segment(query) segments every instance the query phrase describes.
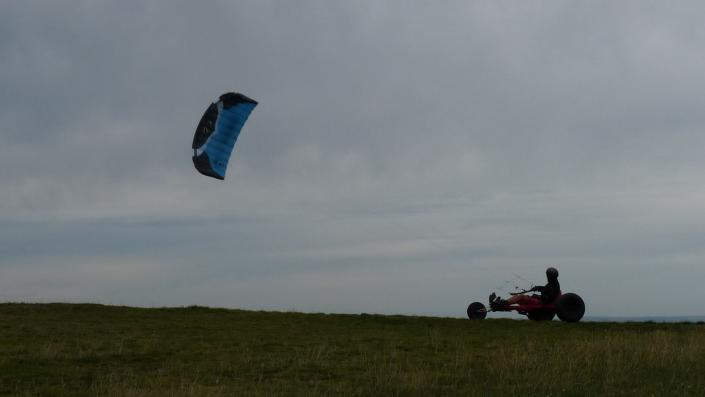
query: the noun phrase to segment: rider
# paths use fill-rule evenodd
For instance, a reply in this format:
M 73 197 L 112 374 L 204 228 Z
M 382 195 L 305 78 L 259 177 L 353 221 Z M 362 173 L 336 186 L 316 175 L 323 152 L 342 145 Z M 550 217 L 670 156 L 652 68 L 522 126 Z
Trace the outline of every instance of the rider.
M 500 299 L 494 292 L 490 296 L 490 306 L 494 308 L 497 307 L 501 307 L 513 304 L 546 304 L 554 302 L 557 297 L 561 294 L 560 285 L 558 281 L 558 271 L 554 267 L 550 267 L 546 270 L 546 274 L 548 282 L 545 286 L 536 286 L 525 292 L 539 292 L 541 295 L 528 295 L 520 294 L 511 296 L 508 300 Z

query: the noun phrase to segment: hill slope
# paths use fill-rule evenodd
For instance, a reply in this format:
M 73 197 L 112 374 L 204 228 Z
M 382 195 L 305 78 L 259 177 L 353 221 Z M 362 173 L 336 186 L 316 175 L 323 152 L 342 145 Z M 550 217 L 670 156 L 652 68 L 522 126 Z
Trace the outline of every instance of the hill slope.
M 77 304 L 0 304 L 0 395 L 115 396 L 264 396 L 283 395 L 378 396 L 478 395 L 705 395 L 705 327 L 697 324 L 609 323 L 541 323 L 511 320 L 488 320 L 477 322 L 460 319 L 397 316 L 337 315 L 261 312 L 201 308 L 147 309 Z

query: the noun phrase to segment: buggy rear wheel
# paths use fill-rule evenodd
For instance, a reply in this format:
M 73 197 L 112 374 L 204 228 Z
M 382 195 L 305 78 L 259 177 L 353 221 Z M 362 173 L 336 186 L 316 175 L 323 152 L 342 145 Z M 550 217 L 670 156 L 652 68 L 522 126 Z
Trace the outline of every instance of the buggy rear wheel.
M 585 310 L 584 302 L 581 297 L 573 293 L 568 293 L 561 295 L 556 303 L 556 313 L 561 320 L 567 322 L 577 322 L 583 317 Z
M 468 318 L 472 320 L 481 320 L 485 318 L 487 313 L 485 305 L 480 302 L 473 302 L 468 306 L 467 311 Z

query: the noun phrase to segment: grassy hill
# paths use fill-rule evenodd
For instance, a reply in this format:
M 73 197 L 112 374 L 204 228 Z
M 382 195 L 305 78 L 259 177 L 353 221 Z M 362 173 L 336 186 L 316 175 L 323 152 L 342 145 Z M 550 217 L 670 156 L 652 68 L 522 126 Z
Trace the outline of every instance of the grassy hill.
M 375 396 L 600 395 L 662 396 L 667 395 L 705 395 L 705 326 L 697 324 L 616 323 L 542 323 L 512 320 L 489 320 L 474 322 L 463 319 L 396 316 L 304 314 L 211 309 L 198 307 L 149 309 L 80 304 L 0 304 L 0 395 L 35 396 Z

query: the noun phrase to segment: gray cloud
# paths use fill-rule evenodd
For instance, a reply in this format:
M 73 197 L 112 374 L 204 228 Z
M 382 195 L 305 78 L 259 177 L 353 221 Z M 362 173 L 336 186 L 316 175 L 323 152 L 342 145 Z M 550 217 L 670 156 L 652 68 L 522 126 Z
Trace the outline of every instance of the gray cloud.
M 698 108 L 705 98 L 702 7 L 698 2 L 673 5 L 634 3 L 444 3 L 222 2 L 51 2 L 8 3 L 0 16 L 0 184 L 0 291 L 7 300 L 82 300 L 139 305 L 203 304 L 252 308 L 461 315 L 466 300 L 482 298 L 518 274 L 538 283 L 547 264 L 560 267 L 564 287 L 584 295 L 593 315 L 666 314 L 691 314 L 689 302 L 702 298 L 696 280 L 702 279 L 705 208 L 703 113 Z M 192 131 L 208 103 L 229 90 L 241 91 L 261 101 L 242 134 L 225 183 L 196 175 L 189 160 Z M 650 290 L 678 290 L 651 297 Z

